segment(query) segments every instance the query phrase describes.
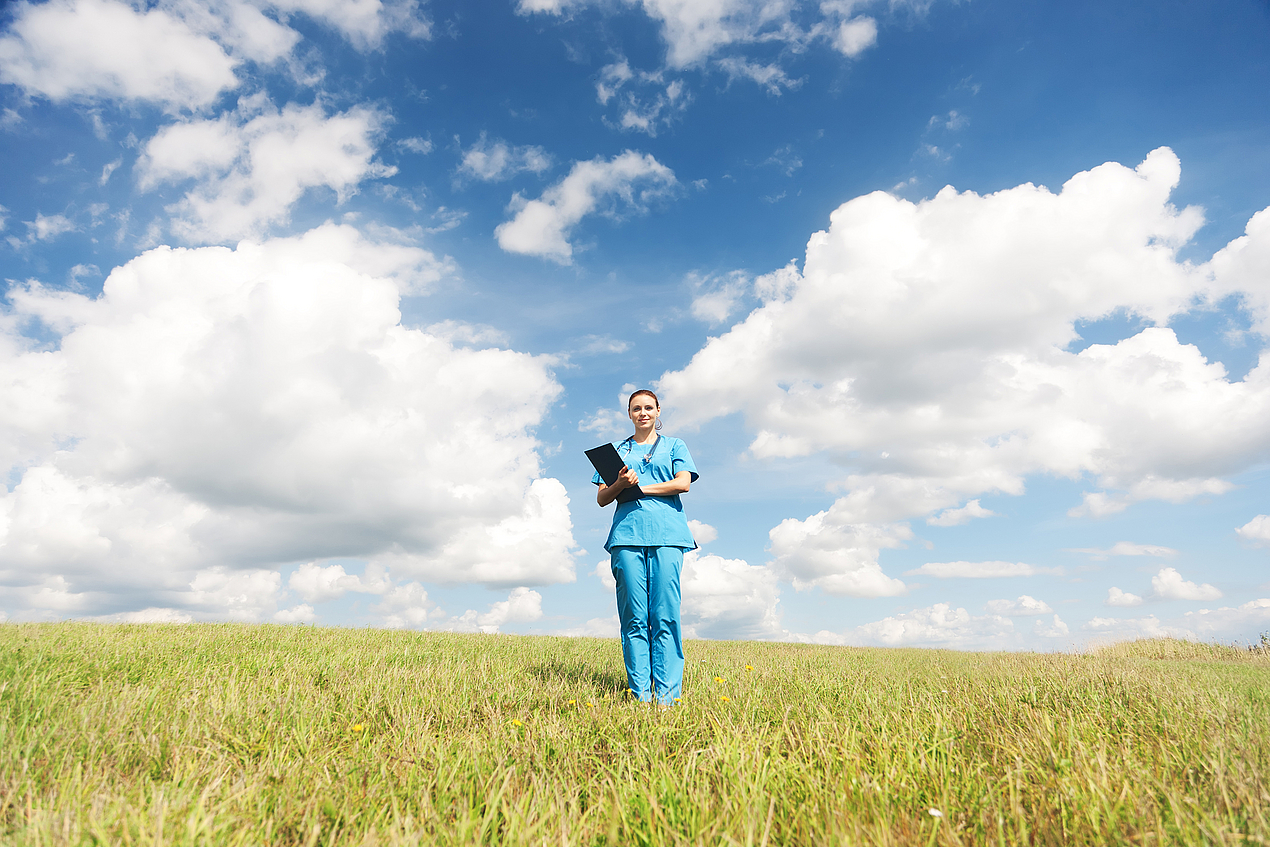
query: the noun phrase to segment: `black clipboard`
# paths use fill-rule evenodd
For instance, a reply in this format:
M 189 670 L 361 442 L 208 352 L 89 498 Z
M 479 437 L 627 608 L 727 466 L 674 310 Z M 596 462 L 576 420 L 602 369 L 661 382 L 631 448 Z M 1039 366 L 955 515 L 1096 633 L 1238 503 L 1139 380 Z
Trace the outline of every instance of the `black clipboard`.
M 607 486 L 616 482 L 619 476 L 626 466 L 614 446 L 609 442 L 598 447 L 584 452 Z M 638 486 L 633 486 L 622 490 L 615 499 L 620 503 L 628 502 L 646 496 Z

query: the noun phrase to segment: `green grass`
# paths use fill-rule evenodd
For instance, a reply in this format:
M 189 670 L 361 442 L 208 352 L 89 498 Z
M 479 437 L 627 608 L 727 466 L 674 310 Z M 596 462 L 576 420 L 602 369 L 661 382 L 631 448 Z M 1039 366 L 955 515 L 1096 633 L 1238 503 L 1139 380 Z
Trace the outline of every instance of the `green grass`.
M 978 654 L 920 650 L 851 649 L 764 643 L 690 642 L 683 706 L 665 712 L 625 700 L 618 644 L 613 641 L 235 625 L 140 626 L 0 624 L 0 843 L 16 845 L 105 844 L 749 844 L 1264 844 L 1270 835 L 1270 662 L 1265 653 L 1168 641 L 1137 642 L 1082 655 Z

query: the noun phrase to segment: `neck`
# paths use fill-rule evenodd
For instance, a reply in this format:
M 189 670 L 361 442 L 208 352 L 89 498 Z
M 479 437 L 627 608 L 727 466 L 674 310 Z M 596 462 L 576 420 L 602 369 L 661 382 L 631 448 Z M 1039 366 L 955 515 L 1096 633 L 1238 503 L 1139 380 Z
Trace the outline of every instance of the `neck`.
M 637 443 L 644 444 L 654 440 L 656 434 L 653 425 L 643 429 L 637 427 L 635 433 L 634 438 Z

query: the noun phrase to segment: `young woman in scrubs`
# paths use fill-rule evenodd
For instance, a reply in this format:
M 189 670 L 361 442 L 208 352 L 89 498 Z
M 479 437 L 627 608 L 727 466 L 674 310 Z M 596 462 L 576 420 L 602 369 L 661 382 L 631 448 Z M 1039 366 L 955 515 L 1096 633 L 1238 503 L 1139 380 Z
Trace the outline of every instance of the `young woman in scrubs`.
M 636 430 L 632 436 L 613 444 L 627 467 L 613 485 L 606 485 L 597 472 L 592 481 L 598 485 L 597 502 L 602 508 L 613 502 L 623 490 L 637 485 L 646 496 L 618 504 L 605 548 L 610 553 L 612 573 L 615 578 L 622 646 L 630 693 L 641 701 L 670 704 L 680 697 L 684 664 L 680 620 L 680 575 L 684 552 L 696 548 L 679 498 L 699 476 L 684 441 L 660 435 L 660 404 L 654 392 L 640 389 L 628 399 L 628 414 Z

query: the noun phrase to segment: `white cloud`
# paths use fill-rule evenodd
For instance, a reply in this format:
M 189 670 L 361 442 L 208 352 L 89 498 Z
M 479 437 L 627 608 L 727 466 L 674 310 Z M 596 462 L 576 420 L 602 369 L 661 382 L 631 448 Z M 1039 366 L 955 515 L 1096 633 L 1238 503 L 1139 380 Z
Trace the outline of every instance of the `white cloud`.
M 693 538 L 699 547 L 703 547 L 718 539 L 718 531 L 712 526 L 691 518 L 688 523 Z
M 1233 241 L 1214 256 L 1210 264 L 1213 277 L 1213 297 L 1238 296 L 1251 318 L 1251 330 L 1264 335 L 1270 335 L 1270 207 L 1253 215 L 1245 229 L 1245 235 Z
M 507 600 L 494 602 L 485 613 L 479 613 L 474 610 L 469 610 L 457 618 L 442 623 L 440 628 L 454 631 L 496 633 L 508 623 L 538 621 L 543 615 L 541 606 L 542 596 L 537 592 L 524 587 L 518 587 L 511 592 Z
M 658 23 L 667 49 L 666 65 L 679 69 L 702 65 L 721 52 L 737 52 L 753 45 L 779 42 L 798 53 L 814 40 L 825 39 L 838 51 L 852 59 L 876 42 L 877 24 L 873 18 L 854 14 L 855 9 L 869 3 L 849 2 L 824 2 L 815 5 L 792 2 L 769 2 L 765 0 L 640 0 L 639 5 L 648 16 Z M 523 14 L 538 13 L 562 15 L 576 8 L 597 4 L 599 0 L 518 0 L 518 11 Z M 809 5 L 821 15 L 805 28 L 799 22 Z M 912 4 L 893 2 L 892 7 Z
M 10 310 L 0 329 L 0 467 L 16 482 L 0 496 L 0 585 L 25 586 L 54 575 L 94 608 L 167 608 L 261 620 L 275 611 L 254 582 L 240 590 L 236 581 L 288 562 L 341 557 L 371 559 L 405 578 L 422 574 L 439 581 L 525 586 L 573 579 L 571 523 L 564 486 L 541 476 L 534 432 L 561 389 L 550 373 L 553 360 L 500 349 L 465 349 L 400 323 L 399 298 L 437 270 L 435 256 L 417 248 L 368 240 L 349 227 L 328 225 L 301 236 L 227 248 L 153 249 L 110 273 L 98 297 L 26 284 L 9 289 Z M 20 335 L 18 329 L 34 318 L 60 338 L 52 350 Z
M 790 267 L 780 293 L 698 351 L 686 368 L 664 374 L 658 385 L 682 427 L 740 412 L 755 435 L 749 450 L 757 459 L 821 454 L 852 469 L 836 484 L 847 492 L 829 512 L 832 526 L 848 534 L 942 512 L 983 494 L 1022 494 L 1029 474 L 1089 479 L 1096 487 L 1081 509 L 1102 514 L 1148 498 L 1180 502 L 1229 490 L 1228 476 L 1270 458 L 1270 360 L 1236 381 L 1164 326 L 1151 326 L 1115 344 L 1095 344 L 1073 353 L 1077 324 L 1127 313 L 1158 325 L 1193 308 L 1221 281 L 1255 287 L 1270 275 L 1245 272 L 1270 256 L 1270 214 L 1258 219 L 1222 267 L 1179 261 L 1177 255 L 1203 221 L 1199 209 L 1176 209 L 1168 200 L 1181 175 L 1173 152 L 1161 147 L 1133 170 L 1111 162 L 1075 176 L 1057 193 L 1029 184 L 983 196 L 950 188 L 916 204 L 879 191 L 848 201 L 831 214 L 829 230 L 812 235 L 801 275 Z M 845 570 L 871 562 L 867 556 L 840 559 Z M 796 558 L 797 538 L 781 551 Z
M 210 105 L 221 93 L 239 85 L 234 70 L 237 63 L 213 39 L 195 33 L 185 22 L 161 8 L 139 11 L 126 3 L 109 0 L 56 0 L 41 4 L 17 3 L 16 16 L 7 35 L 0 39 L 0 81 L 19 86 L 29 94 L 57 101 L 97 97 L 151 101 L 173 110 Z
M 433 150 L 433 144 L 431 140 L 427 138 L 417 137 L 407 137 L 397 141 L 396 146 L 404 150 L 421 155 L 425 155 L 429 153 Z
M 74 221 L 64 215 L 43 215 L 36 211 L 36 221 L 24 221 L 27 225 L 27 241 L 51 241 L 59 235 L 64 235 L 68 232 L 74 232 L 77 228 Z
M 701 274 L 697 272 L 691 272 L 685 277 L 685 282 L 693 294 L 691 312 L 695 318 L 712 325 L 720 324 L 737 311 L 744 298 L 749 294 L 753 284 L 749 275 L 740 269 L 721 274 Z
M 425 40 L 431 38 L 431 22 L 423 13 L 418 0 L 263 0 L 261 5 L 284 12 L 301 12 L 340 32 L 359 50 L 377 49 L 388 34 L 398 32 L 412 38 Z
M 258 96 L 240 101 L 238 110 L 215 119 L 185 121 L 164 127 L 147 143 L 137 167 L 141 189 L 150 189 L 162 183 L 196 181 L 183 200 L 167 209 L 173 215 L 172 230 L 190 242 L 217 242 L 258 234 L 272 224 L 286 223 L 291 207 L 309 190 L 325 186 L 335 192 L 339 201 L 352 194 L 363 180 L 391 176 L 396 170 L 373 159 L 387 116 L 372 108 L 360 106 L 329 116 L 321 105 L 300 106 L 290 103 L 280 111 Z
M 551 167 L 551 158 L 541 146 L 510 146 L 502 140 L 489 141 L 486 134 L 482 132 L 477 142 L 463 153 L 462 160 L 458 171 L 459 175 L 490 182 L 506 180 L 521 172 L 541 173 Z
M 594 573 L 605 589 L 612 590 L 616 589 L 616 580 L 612 572 L 612 566 L 610 557 L 597 562 Z
M 905 575 L 926 575 L 941 578 L 993 578 L 1031 576 L 1042 574 L 1062 574 L 1061 568 L 1050 568 L 1038 567 L 1030 564 L 999 561 L 971 562 L 962 561 L 955 562 L 927 563 L 916 569 L 905 572 Z
M 989 601 L 985 606 L 986 611 L 994 615 L 1007 616 L 1026 616 L 1052 614 L 1053 610 L 1044 602 L 1027 595 L 1022 595 L 1015 601 L 1005 599 Z
M 579 422 L 578 430 L 582 432 L 590 432 L 601 438 L 615 439 L 628 433 L 633 428 L 629 417 L 614 409 L 599 409 L 595 413 Z
M 1259 546 L 1270 544 L 1270 515 L 1258 515 L 1249 522 L 1236 530 L 1236 534 L 1243 539 Z
M 835 504 L 834 508 L 811 516 L 805 520 L 787 519 L 769 532 L 774 567 L 798 589 L 818 587 L 832 594 L 862 597 L 894 596 L 905 593 L 907 588 L 902 581 L 885 575 L 876 561 L 881 549 L 898 547 L 913 536 L 906 524 L 875 524 L 853 521 Z
M 444 615 L 428 597 L 426 590 L 417 581 L 392 587 L 385 593 L 380 603 L 371 608 L 383 626 L 393 629 L 421 628 L 427 624 L 430 617 L 444 617 Z
M 867 16 L 858 16 L 841 22 L 832 31 L 831 42 L 838 51 L 849 58 L 856 58 L 868 48 L 876 44 L 878 31 L 876 20 Z
M 1069 636 L 1069 626 L 1056 614 L 1054 614 L 1051 623 L 1047 624 L 1041 620 L 1037 620 L 1034 625 L 1034 630 L 1037 635 L 1047 638 L 1057 638 Z
M 563 264 L 571 264 L 573 249 L 567 234 L 584 217 L 597 211 L 602 201 L 620 202 L 626 208 L 641 212 L 650 200 L 666 196 L 677 183 L 673 172 L 650 155 L 629 150 L 607 161 L 601 158 L 575 163 L 567 177 L 546 190 L 538 200 L 527 200 L 516 193 L 509 208 L 515 216 L 495 229 L 500 248 L 510 252 L 541 256 Z
M 668 125 L 686 108 L 691 98 L 682 79 L 667 79 L 663 72 L 634 71 L 626 59 L 623 58 L 602 68 L 596 83 L 597 101 L 606 106 L 612 101 L 619 116 L 615 122 L 605 118 L 605 124 L 626 131 L 640 131 L 654 137 L 663 126 Z
M 287 624 L 290 623 L 311 623 L 317 621 L 317 616 L 313 607 L 307 604 L 301 604 L 290 608 L 277 611 L 272 617 L 275 622 Z
M 681 577 L 682 595 L 682 617 L 685 637 L 729 639 L 767 639 L 780 638 L 787 635 L 781 627 L 778 610 L 779 592 L 776 573 L 768 567 L 750 565 L 743 560 L 731 559 L 691 551 L 685 554 Z
M 946 527 L 962 525 L 976 518 L 991 517 L 997 514 L 981 506 L 978 498 L 967 502 L 964 507 L 946 509 L 936 516 L 925 519 L 927 524 L 935 526 Z
M 1178 551 L 1172 548 L 1158 545 L 1147 545 L 1121 541 L 1107 549 L 1093 548 L 1068 548 L 1069 552 L 1085 553 L 1097 560 L 1105 559 L 1111 556 L 1139 556 L 1170 557 L 1176 555 Z
M 738 57 L 727 57 L 717 61 L 718 67 L 726 73 L 730 82 L 740 79 L 747 79 L 754 82 L 772 95 L 780 95 L 783 90 L 792 90 L 802 85 L 803 79 L 791 79 L 779 65 L 754 62 Z
M 958 649 L 1000 649 L 1017 645 L 1018 641 L 1012 619 L 992 614 L 972 616 L 963 608 L 953 608 L 947 603 L 938 603 L 929 607 L 917 609 L 858 626 L 842 634 L 822 632 L 810 639 L 823 643 L 895 646 L 917 645 Z
M 1195 640 L 1197 635 L 1187 628 L 1161 622 L 1154 614 L 1143 618 L 1110 618 L 1094 617 L 1081 628 L 1095 634 L 1095 643 L 1102 643 L 1143 638 L 1175 638 Z
M 368 568 L 364 576 L 346 573 L 342 565 L 336 564 L 324 567 L 314 562 L 303 564 L 294 571 L 288 581 L 288 587 L 308 603 L 320 603 L 338 599 L 350 591 L 364 593 L 383 594 L 389 590 L 389 582 L 382 569 Z
M 1152 585 L 1156 596 L 1162 599 L 1181 600 L 1213 600 L 1222 597 L 1222 592 L 1214 586 L 1207 584 L 1198 584 L 1185 580 L 1175 568 L 1163 568 L 1152 579 Z
M 265 620 L 275 614 L 281 595 L 281 575 L 276 571 L 265 569 L 231 570 L 221 565 L 197 571 L 184 598 L 187 606 L 200 611 L 207 617 L 254 622 Z
M 1108 597 L 1104 604 L 1114 607 L 1134 607 L 1142 604 L 1144 601 L 1142 597 L 1122 590 L 1117 587 L 1111 587 L 1108 593 Z
M 160 623 L 183 624 L 192 623 L 194 619 L 191 614 L 170 608 L 162 608 L 152 607 L 136 611 L 99 616 L 93 620 L 110 623 L 151 624 Z

